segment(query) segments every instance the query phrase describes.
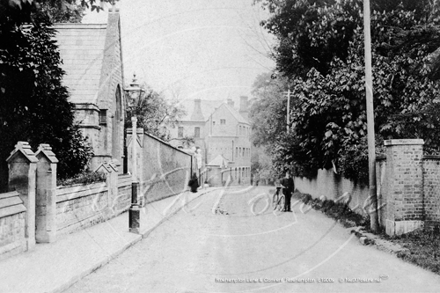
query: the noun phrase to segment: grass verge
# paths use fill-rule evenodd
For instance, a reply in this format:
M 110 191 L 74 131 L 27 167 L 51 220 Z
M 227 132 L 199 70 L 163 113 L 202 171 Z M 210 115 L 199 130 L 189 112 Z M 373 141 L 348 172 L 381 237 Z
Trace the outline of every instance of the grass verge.
M 390 237 L 383 231 L 376 234 L 381 238 L 400 245 L 408 250 L 406 251 L 397 253 L 397 257 L 440 275 L 440 234 L 437 229 L 429 231 L 421 229 L 403 235 Z M 330 217 L 341 222 L 346 227 L 363 226 L 366 231 L 372 232 L 369 227 L 369 219 L 362 216 L 354 212 L 344 203 L 331 200 L 322 200 L 318 198 L 314 198 L 310 195 L 301 193 L 297 191 L 292 196 L 309 205 L 314 209 L 320 211 Z

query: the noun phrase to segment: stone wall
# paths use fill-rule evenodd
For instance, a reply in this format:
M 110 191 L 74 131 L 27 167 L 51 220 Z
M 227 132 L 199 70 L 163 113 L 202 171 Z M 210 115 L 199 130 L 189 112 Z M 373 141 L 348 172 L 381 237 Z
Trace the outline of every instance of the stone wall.
M 40 144 L 36 153 L 32 151 L 31 146 L 26 142 L 18 142 L 11 154 L 7 160 L 9 169 L 9 193 L 0 194 L 0 259 L 24 251 L 31 250 L 39 243 L 48 243 L 56 241 L 57 235 L 69 233 L 116 216 L 128 210 L 131 204 L 132 184 L 132 176 L 128 174 L 118 174 L 117 161 L 103 164 L 95 171 L 105 173 L 106 181 L 87 185 L 61 186 L 56 187 L 56 173 L 58 160 L 48 144 Z
M 136 140 L 132 140 L 132 131 L 129 130 L 128 135 L 129 147 L 128 145 L 129 170 L 134 176 L 138 178 L 140 185 L 140 195 L 142 204 L 159 200 L 186 191 L 191 172 L 196 170 L 192 163 L 193 156 L 155 137 L 145 133 L 142 129 L 138 129 Z M 136 144 L 136 158 L 137 165 L 134 171 L 131 163 L 133 160 L 133 143 Z
M 70 233 L 83 228 L 105 221 L 122 213 L 129 209 L 131 202 L 131 179 L 130 175 L 118 175 L 115 179 L 118 181 L 112 182 L 111 173 L 107 182 L 97 183 L 86 185 L 78 185 L 66 187 L 59 186 L 56 191 L 56 228 L 58 234 Z M 112 191 L 112 186 L 117 187 L 117 192 Z
M 17 254 L 26 250 L 27 249 L 25 234 L 25 223 L 26 209 L 22 201 L 19 196 L 18 192 L 10 192 L 8 193 L 0 194 L 0 260 L 9 256 Z

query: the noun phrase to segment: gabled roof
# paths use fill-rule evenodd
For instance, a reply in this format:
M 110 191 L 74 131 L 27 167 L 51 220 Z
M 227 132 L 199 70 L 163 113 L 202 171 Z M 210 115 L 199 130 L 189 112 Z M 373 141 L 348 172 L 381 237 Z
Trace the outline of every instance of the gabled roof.
M 222 168 L 228 167 L 229 160 L 228 160 L 220 154 L 221 155 L 216 156 L 212 161 L 207 164 L 207 165 L 214 166 L 220 166 Z
M 211 115 L 218 109 L 223 106 L 227 108 L 238 122 L 243 123 L 249 124 L 249 122 L 234 108 L 227 104 L 226 100 L 201 100 L 201 108 L 202 114 L 205 120 L 205 121 L 209 120 Z M 194 108 L 195 100 L 186 100 L 182 104 L 187 114 L 179 120 L 184 121 L 195 121 L 190 118 L 194 118 L 193 113 L 194 115 Z
M 225 104 L 221 105 L 224 106 L 229 110 L 236 120 L 240 123 L 249 124 L 249 123 L 239 112 L 229 105 L 225 103 Z
M 78 23 L 68 24 L 55 24 L 54 27 L 57 31 L 56 39 L 58 42 L 60 53 L 63 63 L 62 67 L 66 73 L 63 79 L 63 84 L 67 86 L 70 94 L 70 101 L 74 103 L 92 103 L 97 105 L 102 109 L 109 108 L 109 102 L 108 100 L 110 87 L 112 81 L 113 73 L 118 71 L 123 76 L 123 68 L 118 68 L 116 64 L 122 64 L 121 36 L 120 19 L 118 10 L 110 10 L 108 16 L 108 24 L 82 24 Z M 120 58 L 120 62 L 116 58 Z
M 92 103 L 97 104 L 101 75 L 102 63 L 103 63 L 107 24 L 57 24 L 53 26 L 58 32 L 56 37 L 63 62 L 62 67 L 66 73 L 63 79 L 63 84 L 68 87 L 70 95 L 70 101 L 74 103 Z

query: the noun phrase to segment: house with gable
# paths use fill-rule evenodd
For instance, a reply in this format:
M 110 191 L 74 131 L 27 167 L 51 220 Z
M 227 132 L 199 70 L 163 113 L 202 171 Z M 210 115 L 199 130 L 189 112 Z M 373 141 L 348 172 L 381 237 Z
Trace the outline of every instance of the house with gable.
M 89 140 L 93 148 L 94 154 L 91 164 L 91 169 L 96 169 L 101 163 L 112 161 L 121 164 L 123 160 L 124 127 L 125 107 L 123 88 L 124 83 L 121 40 L 121 30 L 119 10 L 114 8 L 108 13 L 108 22 L 104 24 L 83 24 L 77 23 L 55 24 L 54 27 L 57 31 L 56 38 L 63 63 L 62 68 L 66 73 L 62 82 L 67 87 L 70 94 L 70 102 L 74 103 L 76 120 L 80 122 L 80 126 L 83 133 Z
M 185 137 L 190 137 L 194 139 L 194 146 L 201 149 L 203 162 L 202 171 L 202 180 L 207 179 L 209 184 L 218 186 L 224 184 L 229 180 L 234 184 L 249 184 L 251 175 L 251 155 L 250 124 L 247 119 L 248 109 L 248 102 L 247 97 L 243 96 L 240 99 L 240 104 L 239 109 L 235 108 L 231 98 L 226 101 L 218 100 L 206 100 L 194 99 L 192 109 L 186 109 L 187 115 L 183 117 L 176 128 L 170 131 L 171 142 L 174 146 L 183 147 L 183 142 Z M 184 103 L 188 106 L 192 103 Z

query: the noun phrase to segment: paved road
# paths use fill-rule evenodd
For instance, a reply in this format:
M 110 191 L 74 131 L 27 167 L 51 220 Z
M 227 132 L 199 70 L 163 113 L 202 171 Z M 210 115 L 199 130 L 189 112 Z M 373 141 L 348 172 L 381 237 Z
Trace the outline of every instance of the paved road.
M 362 246 L 354 236 L 333 220 L 300 204 L 295 205 L 293 213 L 275 213 L 270 209 L 265 209 L 269 187 L 259 187 L 249 190 L 229 189 L 208 194 L 198 199 L 150 234 L 148 237 L 125 252 L 112 262 L 93 273 L 70 288 L 66 292 L 221 292 L 440 292 L 440 276 L 404 262 L 372 247 Z

